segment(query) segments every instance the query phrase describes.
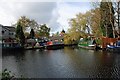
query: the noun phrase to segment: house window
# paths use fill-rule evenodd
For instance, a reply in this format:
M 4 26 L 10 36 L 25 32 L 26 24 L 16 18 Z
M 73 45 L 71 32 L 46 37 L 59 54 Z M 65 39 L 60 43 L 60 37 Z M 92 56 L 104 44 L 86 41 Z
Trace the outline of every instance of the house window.
M 9 35 L 14 35 L 14 33 L 9 33 Z
M 4 31 L 2 31 L 2 34 L 4 34 Z

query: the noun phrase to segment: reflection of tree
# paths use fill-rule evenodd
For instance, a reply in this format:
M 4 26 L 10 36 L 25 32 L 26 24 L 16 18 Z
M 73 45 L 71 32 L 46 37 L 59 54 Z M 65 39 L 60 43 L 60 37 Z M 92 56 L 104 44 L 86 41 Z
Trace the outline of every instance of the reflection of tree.
M 93 56 L 95 57 L 95 60 L 94 60 L 96 64 L 95 63 L 96 67 L 96 72 L 97 78 L 112 78 L 117 76 L 118 75 L 114 75 L 112 74 L 117 72 L 114 72 L 114 68 L 116 64 L 115 61 L 115 55 L 109 53 L 105 51 L 101 52 L 96 52 L 95 50 L 94 54 L 98 53 L 96 54 L 98 55 Z M 100 53 L 102 54 L 99 54 Z
M 64 51 L 68 57 L 66 58 L 69 58 L 71 62 L 69 63 L 74 65 L 72 66 L 74 70 L 80 72 L 80 73 L 84 73 L 85 77 L 94 78 L 108 78 L 115 77 L 118 76 L 113 74 L 118 72 L 114 72 L 115 62 L 115 56 L 112 54 L 110 54 L 106 52 L 102 53 L 104 52 L 99 51 L 95 52 L 97 51 L 91 51 L 83 49 L 80 48 L 80 49 L 65 48 Z
M 64 49 L 64 53 L 66 53 L 66 54 L 71 61 L 70 63 L 72 64 L 73 63 L 75 64 L 71 67 L 79 72 L 83 72 L 85 74 L 83 75 L 87 75 L 84 77 L 95 78 L 111 78 L 119 76 L 117 71 L 119 71 L 118 68 L 119 70 L 118 61 L 116 64 L 116 55 L 111 54 L 107 52 L 96 51 L 92 51 L 81 49 L 82 48 L 78 49 L 66 48 Z M 118 57 L 117 59 L 119 59 Z M 68 53 L 70 54 L 67 54 Z

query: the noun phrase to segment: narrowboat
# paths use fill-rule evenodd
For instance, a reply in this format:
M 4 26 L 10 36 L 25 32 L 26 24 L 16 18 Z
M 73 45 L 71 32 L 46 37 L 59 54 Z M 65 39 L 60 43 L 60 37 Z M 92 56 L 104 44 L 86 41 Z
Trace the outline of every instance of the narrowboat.
M 56 42 L 51 41 L 47 42 L 47 44 L 45 46 L 46 49 L 51 50 L 61 49 L 64 48 L 64 44 L 60 42 Z
M 115 53 L 120 53 L 120 40 L 118 41 L 117 41 L 116 45 L 107 45 L 107 49 L 106 47 L 107 51 Z
M 96 44 L 92 44 L 93 41 L 89 39 L 85 38 L 87 39 L 81 38 L 78 44 L 78 47 L 87 49 L 91 50 L 95 50 L 96 48 Z

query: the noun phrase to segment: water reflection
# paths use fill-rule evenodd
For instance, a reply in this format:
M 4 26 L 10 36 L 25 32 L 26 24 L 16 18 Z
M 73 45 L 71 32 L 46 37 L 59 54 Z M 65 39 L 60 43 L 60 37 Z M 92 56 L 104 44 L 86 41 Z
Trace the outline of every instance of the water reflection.
M 109 53 L 101 51 L 95 51 L 82 49 L 74 47 L 65 47 L 64 49 L 54 50 L 30 50 L 15 52 L 10 51 L 12 52 L 5 51 L 7 52 L 3 52 L 3 58 L 2 56 L 3 63 L 2 67 L 12 71 L 13 72 L 14 72 L 17 77 L 21 77 L 19 76 L 22 75 L 27 78 L 90 78 L 97 78 L 95 77 L 107 78 L 120 77 L 120 70 L 119 65 L 120 67 L 120 62 L 119 57 L 120 59 L 120 54 Z

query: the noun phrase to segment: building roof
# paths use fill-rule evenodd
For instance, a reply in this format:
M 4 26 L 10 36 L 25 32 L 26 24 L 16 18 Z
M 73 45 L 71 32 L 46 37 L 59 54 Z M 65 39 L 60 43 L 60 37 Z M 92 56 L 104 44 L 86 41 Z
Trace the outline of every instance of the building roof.
M 0 24 L 1 27 L 4 25 Z
M 51 39 L 49 40 L 59 40 L 63 39 L 63 36 L 54 36 L 49 38 Z
M 15 32 L 15 27 L 9 26 L 4 26 L 0 24 L 0 28 L 1 27 L 8 30 L 12 32 Z

